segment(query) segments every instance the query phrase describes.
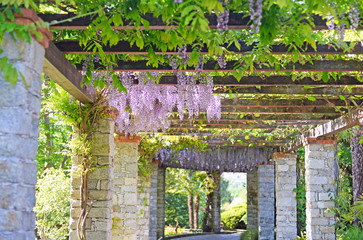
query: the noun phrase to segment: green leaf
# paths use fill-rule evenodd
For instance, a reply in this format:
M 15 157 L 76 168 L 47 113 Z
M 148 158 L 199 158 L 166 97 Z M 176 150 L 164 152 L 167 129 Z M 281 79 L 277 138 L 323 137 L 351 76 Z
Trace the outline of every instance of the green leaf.
M 308 100 L 312 101 L 316 101 L 316 98 L 313 96 L 308 96 Z
M 329 80 L 329 76 L 328 72 L 323 72 L 322 77 L 323 80 L 326 84 Z
M 347 99 L 342 95 L 339 95 L 339 98 L 344 101 Z

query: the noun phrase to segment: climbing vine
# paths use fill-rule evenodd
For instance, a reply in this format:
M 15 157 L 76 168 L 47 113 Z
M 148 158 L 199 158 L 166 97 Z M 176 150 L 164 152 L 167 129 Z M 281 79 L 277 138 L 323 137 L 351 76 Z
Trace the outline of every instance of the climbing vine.
M 109 111 L 104 107 L 107 100 L 105 90 L 98 91 L 96 101 L 91 104 L 83 104 L 73 99 L 62 89 L 61 92 L 55 95 L 52 104 L 57 106 L 52 106 L 60 110 L 60 117 L 64 118 L 67 123 L 73 127 L 73 131 L 72 138 L 69 143 L 69 148 L 71 149 L 70 154 L 72 158 L 73 170 L 74 177 L 80 177 L 80 204 L 81 212 L 77 224 L 77 232 L 79 240 L 85 240 L 85 227 L 87 215 L 92 207 L 92 200 L 89 199 L 88 183 L 89 173 L 95 169 L 95 164 L 92 157 L 92 146 L 93 148 L 92 136 L 97 124 L 99 124 L 100 120 L 108 116 L 109 116 Z

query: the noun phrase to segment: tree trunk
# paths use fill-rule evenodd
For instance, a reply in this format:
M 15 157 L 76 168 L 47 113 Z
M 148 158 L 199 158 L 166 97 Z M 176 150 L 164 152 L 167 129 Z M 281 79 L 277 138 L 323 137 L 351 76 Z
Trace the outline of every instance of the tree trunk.
M 362 134 L 363 136 L 363 132 L 362 128 L 353 128 L 352 131 L 351 145 L 352 159 L 352 164 L 353 186 L 353 201 L 356 202 L 358 198 L 362 195 L 363 191 L 363 144 L 359 144 Z
M 210 220 L 212 219 L 212 206 L 213 192 L 209 192 L 211 193 L 206 194 L 206 198 L 205 199 L 206 203 L 206 207 L 205 212 L 203 219 L 202 228 L 203 232 L 210 232 L 212 231 L 211 222 Z
M 199 229 L 199 213 L 200 197 L 198 192 L 195 197 L 195 202 L 194 217 L 194 225 L 196 229 Z
M 193 212 L 194 214 L 193 207 L 193 196 L 194 195 L 190 194 L 188 196 L 188 205 L 189 219 L 189 223 L 190 229 L 194 229 L 194 228 L 193 219 L 194 221 Z

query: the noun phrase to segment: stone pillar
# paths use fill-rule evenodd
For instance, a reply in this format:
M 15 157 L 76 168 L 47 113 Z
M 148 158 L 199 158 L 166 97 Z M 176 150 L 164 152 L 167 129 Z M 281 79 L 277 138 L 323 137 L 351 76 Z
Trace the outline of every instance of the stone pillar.
M 129 137 L 117 136 L 115 139 L 115 152 L 114 185 L 113 217 L 113 221 L 112 240 L 132 240 L 136 239 L 136 229 L 137 223 L 136 221 L 138 212 L 137 205 L 137 185 L 138 167 L 137 163 L 138 157 L 138 145 L 140 138 L 138 137 Z
M 164 167 L 158 167 L 157 180 L 157 230 L 157 238 L 155 239 L 159 239 L 164 236 L 165 220 L 165 178 L 166 168 Z
M 157 239 L 157 185 L 158 167 L 159 161 L 152 161 L 151 165 L 150 174 L 150 179 L 146 179 L 138 178 L 138 211 L 139 213 L 137 217 L 137 229 L 136 240 L 142 240 Z
M 259 239 L 270 240 L 274 239 L 275 215 L 275 188 L 274 190 L 275 184 L 274 182 L 275 178 L 274 166 L 271 162 L 267 165 L 260 165 L 258 169 L 258 213 Z
M 219 233 L 221 230 L 220 223 L 221 225 L 221 216 L 220 212 L 221 198 L 221 176 L 220 172 L 214 172 L 213 175 L 215 186 L 213 193 L 212 204 L 212 231 L 216 233 Z
M 150 213 L 149 230 L 149 239 L 157 239 L 157 224 L 158 198 L 158 171 L 159 173 L 158 161 L 155 161 L 151 166 L 150 188 L 150 192 L 149 199 L 150 197 L 149 204 L 150 204 L 149 209 Z
M 37 179 L 37 165 L 34 160 L 37 152 L 39 131 L 39 116 L 41 104 L 41 82 L 40 78 L 43 70 L 44 52 L 44 46 L 35 41 L 28 43 L 18 41 L 14 42 L 8 34 L 5 34 L 3 41 L 0 47 L 3 51 L 0 58 L 6 56 L 16 69 L 24 75 L 27 86 L 24 85 L 23 79 L 19 77 L 16 84 L 12 86 L 4 78 L 0 70 L 0 239 L 35 239 L 34 229 L 35 227 L 35 215 L 33 211 L 35 204 L 35 187 Z
M 247 229 L 258 229 L 258 174 L 256 170 L 247 173 Z
M 112 205 L 113 183 L 113 169 L 114 147 L 114 121 L 110 118 L 101 120 L 92 136 L 93 143 L 92 154 L 95 165 L 94 170 L 89 173 L 89 182 L 88 186 L 89 192 L 89 197 L 88 204 L 92 204 L 92 206 L 86 220 L 86 238 L 89 240 L 95 240 L 102 239 L 107 240 L 111 239 L 112 221 Z M 70 236 L 69 240 L 78 240 L 77 231 L 77 223 L 80 212 L 80 176 L 75 173 L 72 176 L 71 203 Z M 71 171 L 75 172 L 77 166 L 73 166 Z
M 327 212 L 327 208 L 335 206 L 333 200 L 330 199 L 334 197 L 335 168 L 336 169 L 335 163 L 336 145 L 336 140 L 332 138 L 317 139 L 313 138 L 307 138 L 305 148 L 305 169 L 306 191 L 306 236 L 308 240 L 324 239 L 325 240 L 335 240 L 335 228 L 334 226 L 335 222 L 333 214 Z
M 296 199 L 296 195 L 293 190 L 296 188 L 296 162 L 297 154 L 287 153 L 274 153 L 273 157 L 275 161 L 275 177 L 276 207 L 276 240 L 292 240 L 296 238 L 297 234 L 297 218 Z

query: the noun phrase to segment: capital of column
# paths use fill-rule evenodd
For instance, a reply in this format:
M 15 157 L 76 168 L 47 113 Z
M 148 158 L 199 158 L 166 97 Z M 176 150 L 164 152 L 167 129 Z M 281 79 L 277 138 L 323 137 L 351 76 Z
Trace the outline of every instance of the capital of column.
M 311 144 L 318 144 L 322 145 L 329 144 L 335 145 L 337 143 L 337 139 L 334 137 L 322 137 L 324 138 L 319 137 L 319 138 L 308 137 L 304 139 L 304 146 Z
M 14 13 L 14 18 L 15 16 L 14 22 L 20 24 L 24 25 L 28 25 L 31 23 L 39 22 L 43 22 L 43 20 L 39 17 L 37 15 L 33 10 L 29 9 L 22 8 L 20 9 L 22 13 L 23 14 L 18 13 Z M 44 48 L 48 48 L 49 47 L 49 43 L 52 39 L 52 33 L 47 29 L 43 27 L 44 28 L 37 28 L 37 32 L 38 31 L 42 34 L 42 38 L 40 41 L 32 32 L 31 34 L 34 39 L 41 44 Z
M 119 136 L 119 135 L 114 137 L 114 141 L 119 143 L 124 142 L 134 142 L 138 144 L 140 144 L 141 138 L 138 136 Z
M 273 153 L 273 159 L 291 158 L 297 158 L 298 154 L 297 153 L 283 152 L 277 152 Z

